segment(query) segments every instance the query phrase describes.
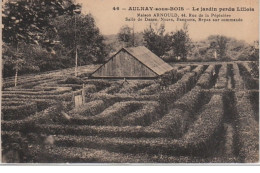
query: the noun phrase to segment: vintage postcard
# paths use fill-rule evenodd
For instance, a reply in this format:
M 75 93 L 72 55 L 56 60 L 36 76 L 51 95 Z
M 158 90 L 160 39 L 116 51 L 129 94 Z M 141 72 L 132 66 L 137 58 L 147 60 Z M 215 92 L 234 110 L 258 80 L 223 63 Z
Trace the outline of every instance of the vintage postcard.
M 1 164 L 18 163 L 28 164 L 41 163 L 81 163 L 85 164 L 98 163 L 108 163 L 157 164 L 166 163 L 175 165 L 192 163 L 231 164 L 259 163 L 259 4 L 258 0 L 81 0 L 3 0 L 2 5 L 2 49 L 1 124 Z

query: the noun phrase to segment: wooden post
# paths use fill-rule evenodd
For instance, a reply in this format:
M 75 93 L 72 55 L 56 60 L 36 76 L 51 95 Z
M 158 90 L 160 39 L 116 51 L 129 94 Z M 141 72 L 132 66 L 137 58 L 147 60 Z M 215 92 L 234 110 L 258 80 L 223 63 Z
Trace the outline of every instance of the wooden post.
M 84 105 L 85 101 L 85 97 L 86 93 L 85 92 L 85 87 L 83 83 L 82 94 L 82 101 Z

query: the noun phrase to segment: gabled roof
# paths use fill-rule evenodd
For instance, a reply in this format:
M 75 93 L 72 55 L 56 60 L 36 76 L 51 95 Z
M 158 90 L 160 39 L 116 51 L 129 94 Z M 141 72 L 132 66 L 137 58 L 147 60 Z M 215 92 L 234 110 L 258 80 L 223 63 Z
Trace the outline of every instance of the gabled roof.
M 164 73 L 173 69 L 174 68 L 165 62 L 159 57 L 152 52 L 150 50 L 143 46 L 140 46 L 138 47 L 122 48 L 125 50 L 130 54 L 137 59 L 146 66 L 157 74 L 160 75 L 164 74 Z M 121 48 L 120 52 L 122 50 Z

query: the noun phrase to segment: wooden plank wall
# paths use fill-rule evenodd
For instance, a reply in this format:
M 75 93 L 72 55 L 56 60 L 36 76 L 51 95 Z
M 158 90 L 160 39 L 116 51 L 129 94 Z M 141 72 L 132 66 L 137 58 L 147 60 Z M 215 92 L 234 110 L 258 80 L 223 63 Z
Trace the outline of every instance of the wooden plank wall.
M 121 51 L 93 74 L 92 76 L 95 77 L 155 77 L 158 75 L 155 73 L 140 62 L 133 57 L 128 53 L 124 51 Z

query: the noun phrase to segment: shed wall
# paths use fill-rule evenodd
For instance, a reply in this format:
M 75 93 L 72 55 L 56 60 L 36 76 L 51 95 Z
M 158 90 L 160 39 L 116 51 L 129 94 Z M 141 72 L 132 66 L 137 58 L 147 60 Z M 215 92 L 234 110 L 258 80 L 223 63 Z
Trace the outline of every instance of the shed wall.
M 155 77 L 158 75 L 155 73 L 140 62 L 131 55 L 125 51 L 121 51 L 112 58 L 105 64 L 94 73 L 93 74 L 92 76 L 95 77 L 142 77 Z

